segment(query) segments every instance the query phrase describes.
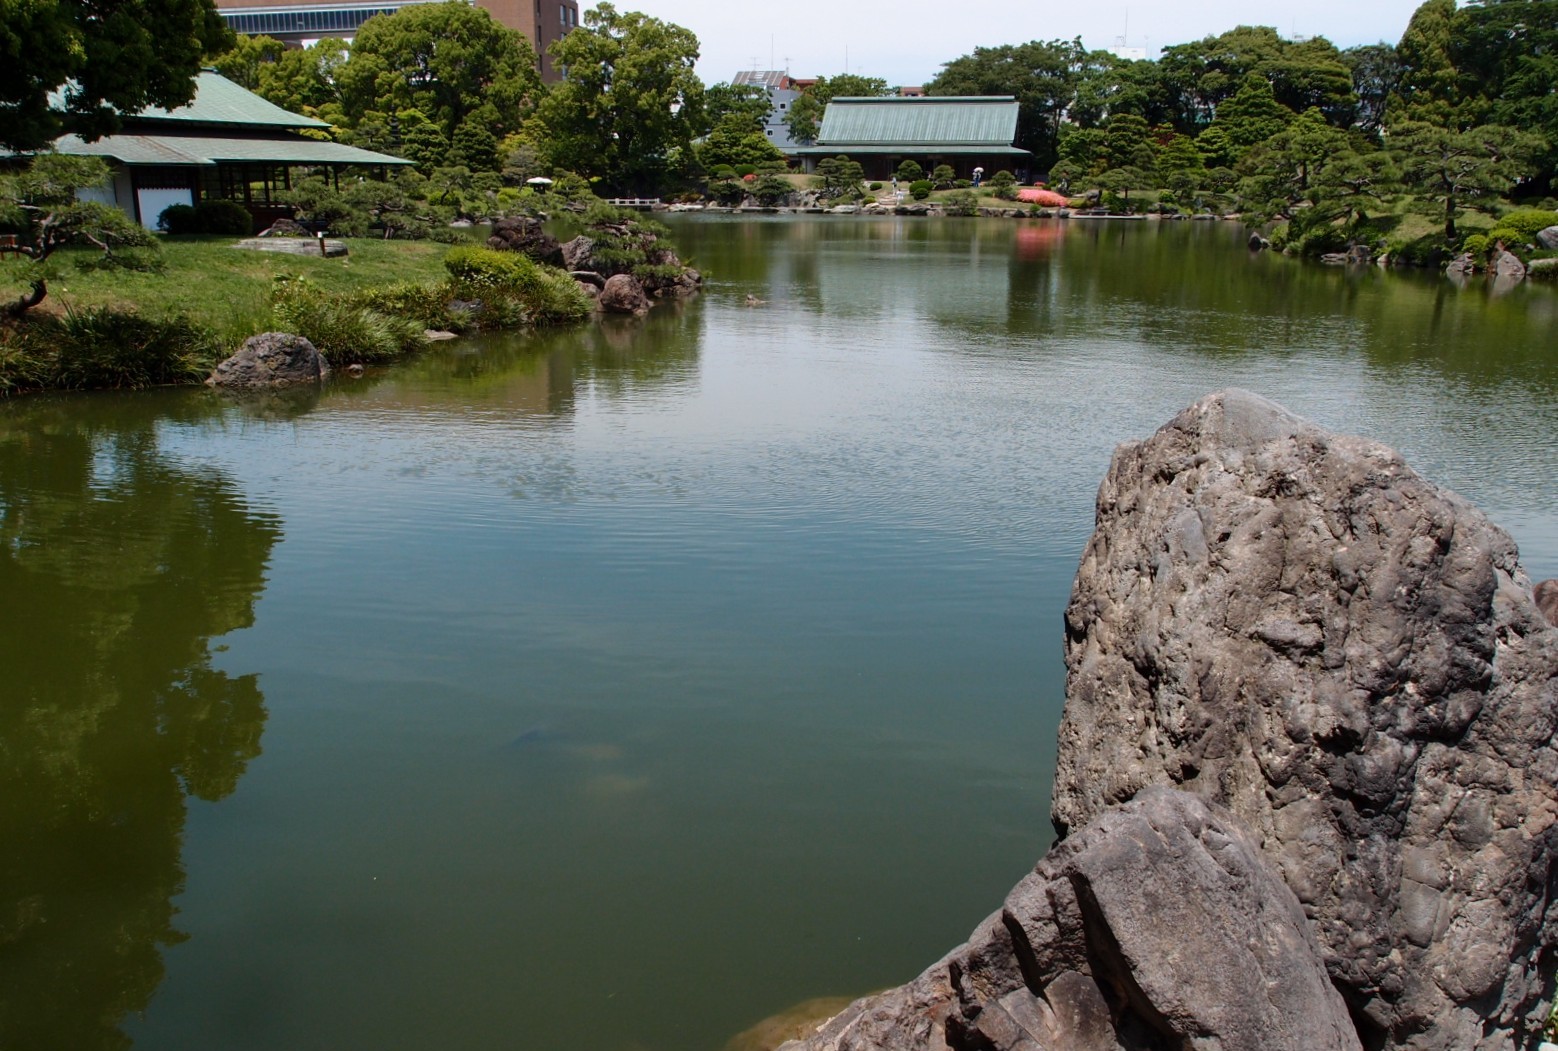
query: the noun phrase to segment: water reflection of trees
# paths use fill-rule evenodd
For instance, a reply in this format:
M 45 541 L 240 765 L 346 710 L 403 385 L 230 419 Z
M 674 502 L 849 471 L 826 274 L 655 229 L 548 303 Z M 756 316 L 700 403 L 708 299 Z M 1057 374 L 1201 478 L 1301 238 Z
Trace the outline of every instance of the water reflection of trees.
M 96 1049 L 130 1045 L 118 1026 L 127 1013 L 145 1010 L 163 975 L 161 948 L 179 941 L 172 900 L 182 889 L 181 847 L 188 795 L 213 802 L 232 792 L 249 761 L 259 754 L 266 708 L 255 676 L 232 676 L 212 666 L 209 639 L 248 625 L 279 526 L 250 508 L 222 474 L 180 466 L 159 453 L 154 422 L 135 408 L 136 400 L 72 399 L 0 405 L 0 591 L 4 612 L 0 660 L 0 834 L 7 846 L 0 864 L 0 1047 Z
M 414 410 L 423 414 L 456 411 L 464 418 L 489 412 L 506 421 L 518 416 L 562 419 L 573 414 L 580 399 L 595 396 L 616 400 L 646 389 L 696 380 L 702 335 L 702 315 L 694 303 L 668 301 L 657 304 L 647 317 L 604 316 L 588 323 L 562 328 L 487 334 L 453 343 L 365 379 L 338 381 L 332 393 L 333 408 L 349 405 L 381 411 Z

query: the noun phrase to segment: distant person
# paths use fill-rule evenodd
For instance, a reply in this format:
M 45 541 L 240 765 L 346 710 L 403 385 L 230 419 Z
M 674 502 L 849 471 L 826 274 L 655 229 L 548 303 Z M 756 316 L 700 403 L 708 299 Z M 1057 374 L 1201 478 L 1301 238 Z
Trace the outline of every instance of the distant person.
M 973 169 L 972 178 L 972 185 L 977 188 L 981 185 L 984 168 L 977 166 Z

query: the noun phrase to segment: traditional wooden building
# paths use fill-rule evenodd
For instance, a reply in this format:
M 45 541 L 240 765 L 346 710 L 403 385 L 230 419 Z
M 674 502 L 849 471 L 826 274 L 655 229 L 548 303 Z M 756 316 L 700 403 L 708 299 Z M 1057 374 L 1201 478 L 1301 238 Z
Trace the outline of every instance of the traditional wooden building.
M 70 134 L 55 142 L 58 153 L 106 158 L 114 173 L 108 185 L 80 195 L 114 205 L 148 228 L 155 228 L 163 210 L 173 204 L 194 204 L 204 199 L 228 199 L 244 205 L 255 219 L 256 230 L 293 211 L 275 200 L 278 190 L 289 189 L 298 169 L 317 170 L 338 181 L 343 172 L 382 174 L 411 161 L 334 142 L 324 135 L 332 127 L 323 121 L 286 111 L 211 71 L 201 72 L 192 104 L 173 110 L 151 108 L 124 119 L 121 132 L 88 143 Z
M 950 165 L 959 178 L 971 178 L 975 167 L 983 168 L 987 178 L 1003 168 L 1011 171 L 1025 182 L 1032 153 L 1014 146 L 1019 104 L 1011 96 L 936 97 L 837 97 L 828 103 L 815 145 L 788 151 L 803 160 L 808 171 L 814 170 L 818 159 L 843 155 L 862 164 L 868 179 L 886 180 L 904 160 L 915 160 L 928 173 L 941 164 Z

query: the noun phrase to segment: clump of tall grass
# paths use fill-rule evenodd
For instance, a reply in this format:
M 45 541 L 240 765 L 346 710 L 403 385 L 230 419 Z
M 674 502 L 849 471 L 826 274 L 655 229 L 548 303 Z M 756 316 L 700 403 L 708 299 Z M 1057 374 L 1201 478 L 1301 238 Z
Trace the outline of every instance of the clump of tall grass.
M 130 389 L 199 382 L 223 355 L 222 343 L 213 332 L 183 316 L 145 317 L 133 311 L 98 308 L 26 318 L 0 339 L 0 393 L 43 388 L 70 389 Z
M 308 338 L 333 367 L 388 362 L 425 345 L 423 325 L 412 319 L 394 316 L 355 302 L 349 297 L 330 295 L 303 278 L 281 277 L 276 279 L 273 290 L 273 312 L 279 328 Z
M 505 327 L 527 324 L 551 324 L 582 319 L 592 311 L 592 304 L 575 280 L 564 272 L 538 263 L 522 253 L 501 251 L 477 246 L 462 246 L 451 249 L 445 256 L 445 266 L 450 275 L 450 290 L 456 299 L 482 303 L 481 321 L 484 326 Z
M 463 331 L 472 327 L 472 317 L 469 311 L 451 308 L 451 302 L 455 297 L 448 282 L 429 284 L 414 282 L 399 282 L 391 285 L 374 287 L 353 293 L 350 298 L 353 304 L 391 316 L 413 320 L 426 328 L 453 331 Z

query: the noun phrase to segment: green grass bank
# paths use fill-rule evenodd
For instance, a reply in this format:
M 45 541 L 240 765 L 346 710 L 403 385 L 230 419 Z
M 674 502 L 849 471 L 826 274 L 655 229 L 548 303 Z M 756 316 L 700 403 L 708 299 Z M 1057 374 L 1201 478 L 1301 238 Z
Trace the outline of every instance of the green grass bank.
M 42 389 L 128 388 L 198 382 L 250 335 L 269 330 L 293 331 L 312 340 L 334 367 L 385 362 L 422 347 L 424 329 L 469 330 L 571 322 L 589 315 L 591 303 L 567 274 L 518 254 L 469 245 L 450 246 L 422 241 L 351 240 L 348 256 L 331 258 L 238 249 L 230 236 L 165 238 L 142 270 L 101 266 L 101 252 L 85 249 L 63 249 L 49 260 L 48 298 L 23 317 L 0 326 L 0 396 Z M 32 272 L 23 260 L 0 262 L 0 291 L 25 288 Z

